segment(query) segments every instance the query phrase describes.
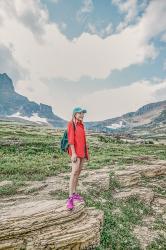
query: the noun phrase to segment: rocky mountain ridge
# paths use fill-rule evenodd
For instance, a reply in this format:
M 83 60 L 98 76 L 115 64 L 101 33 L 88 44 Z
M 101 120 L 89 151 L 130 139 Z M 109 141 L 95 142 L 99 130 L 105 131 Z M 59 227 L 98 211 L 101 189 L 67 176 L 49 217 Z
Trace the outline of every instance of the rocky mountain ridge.
M 56 127 L 64 127 L 66 123 L 66 121 L 53 113 L 52 108 L 51 106 L 42 103 L 38 104 L 33 101 L 31 101 L 26 97 L 15 92 L 14 86 L 12 81 L 10 77 L 5 73 L 1 74 L 0 75 L 0 117 L 1 117 L 16 119 L 28 120 L 32 122 L 50 124 Z

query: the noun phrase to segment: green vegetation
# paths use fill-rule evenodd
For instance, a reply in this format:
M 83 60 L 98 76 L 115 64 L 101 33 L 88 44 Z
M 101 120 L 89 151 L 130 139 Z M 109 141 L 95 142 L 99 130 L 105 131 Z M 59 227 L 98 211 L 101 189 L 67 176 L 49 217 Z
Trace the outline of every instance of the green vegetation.
M 152 243 L 147 247 L 147 250 L 156 250 L 161 249 L 162 250 L 166 249 L 166 237 L 165 237 L 162 235 L 161 234 L 158 238 L 154 239 Z
M 100 192 L 100 196 L 106 200 L 104 203 L 99 201 L 95 202 L 93 197 L 98 197 L 99 193 L 96 193 L 96 189 L 94 190 L 89 190 L 88 195 L 83 194 L 85 198 L 87 206 L 93 206 L 104 211 L 104 224 L 103 229 L 101 233 L 101 246 L 96 248 L 96 250 L 111 249 L 115 250 L 118 249 L 136 249 L 140 250 L 141 248 L 139 242 L 132 233 L 135 224 L 136 225 L 141 224 L 142 219 L 144 215 L 148 215 L 152 213 L 151 208 L 139 200 L 137 196 L 130 197 L 124 201 L 118 201 L 113 199 L 112 194 L 112 187 L 110 187 L 109 191 Z
M 55 175 L 59 172 L 63 170 L 64 171 L 69 169 L 68 162 L 69 164 L 69 157 L 61 152 L 59 147 L 60 135 L 56 134 L 56 132 L 52 130 L 51 131 L 42 127 L 34 127 L 19 125 L 11 125 L 2 123 L 0 126 L 0 174 L 0 181 L 5 180 L 43 180 L 46 176 L 50 176 Z
M 5 123 L 1 122 L 0 125 L 0 180 L 41 180 L 48 176 L 56 175 L 58 173 L 62 171 L 68 171 L 70 159 L 68 155 L 60 151 L 60 140 L 63 133 L 56 133 L 56 130 L 38 126 L 33 126 Z M 165 149 L 163 145 L 156 145 L 152 144 L 142 145 L 135 145 L 117 140 L 107 136 L 96 135 L 94 136 L 88 136 L 87 139 L 90 146 L 90 160 L 86 166 L 90 168 L 100 168 L 108 164 L 114 164 L 121 165 L 133 163 L 143 163 L 142 156 L 155 156 L 159 159 L 166 159 Z

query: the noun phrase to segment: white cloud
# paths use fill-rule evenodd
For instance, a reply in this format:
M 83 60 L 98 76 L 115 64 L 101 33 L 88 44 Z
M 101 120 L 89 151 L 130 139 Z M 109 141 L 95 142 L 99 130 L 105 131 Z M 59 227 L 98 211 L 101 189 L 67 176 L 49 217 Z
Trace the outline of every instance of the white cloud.
M 76 13 L 76 20 L 79 22 L 83 23 L 87 22 L 88 18 L 90 14 L 93 10 L 94 9 L 93 2 L 92 0 L 83 0 L 83 3 L 81 7 Z
M 121 31 L 123 29 L 128 26 L 129 23 L 138 18 L 139 11 L 143 11 L 145 8 L 147 4 L 148 0 L 125 0 L 127 1 L 121 0 L 112 0 L 112 3 L 118 7 L 120 12 L 121 13 L 125 14 L 124 20 L 121 22 L 119 24 L 116 29 L 117 31 Z
M 106 35 L 110 35 L 112 32 L 113 26 L 112 28 L 112 23 L 110 23 L 104 28 L 104 33 L 105 31 Z
M 91 0 L 85 0 L 83 1 L 83 5 L 80 10 L 80 11 L 84 13 L 89 12 L 91 12 L 92 11 L 94 6 L 93 5 L 93 1 Z
M 5 22 L 1 23 L 5 25 L 8 21 L 10 26 L 12 21 L 17 21 L 19 26 L 25 26 L 25 28 L 28 28 L 35 38 L 39 39 L 39 35 L 41 37 L 44 32 L 46 23 L 48 22 L 49 17 L 48 10 L 41 4 L 40 0 L 30 0 L 28 1 L 28 5 L 23 1 L 19 0 L 15 0 L 13 1 L 7 0 L 5 1 L 1 0 L 0 3 L 0 15 L 4 21 Z M 17 32 L 17 28 L 15 31 Z M 8 28 L 7 25 L 6 28 Z
M 45 84 L 39 79 L 34 76 L 33 77 L 32 79 L 28 79 L 18 80 L 15 87 L 16 92 L 18 92 L 18 93 L 26 96 L 32 101 L 34 101 L 38 103 L 39 105 L 40 101 L 42 103 L 50 104 L 54 105 L 56 102 L 56 100 L 53 100 L 50 96 L 50 91 L 46 84 Z
M 156 99 L 158 101 L 162 100 L 166 100 L 166 80 L 162 80 L 156 87 L 155 91 L 154 91 L 153 95 Z
M 166 79 L 159 82 L 153 85 L 152 85 L 150 81 L 144 80 L 139 82 L 135 82 L 129 86 L 122 87 L 113 89 L 105 89 L 101 91 L 97 91 L 89 95 L 87 95 L 78 100 L 78 104 L 87 107 L 87 113 L 84 119 L 90 121 L 94 120 L 97 121 L 115 117 L 123 115 L 124 113 L 136 111 L 137 109 L 146 104 L 166 99 L 166 92 L 163 90 L 166 89 Z M 162 90 L 162 96 L 161 95 L 160 90 Z
M 65 22 L 61 22 L 63 23 L 59 23 L 61 24 L 59 25 L 61 30 L 65 30 L 67 28 L 67 24 Z
M 110 23 L 105 27 L 99 28 L 94 24 L 90 23 L 89 22 L 87 26 L 88 32 L 90 32 L 92 34 L 96 34 L 103 38 L 105 38 L 105 37 L 110 35 L 112 33 L 113 29 L 112 23 Z
M 82 75 L 87 75 L 93 78 L 105 78 L 110 74 L 111 70 L 118 69 L 122 69 L 133 64 L 143 63 L 146 58 L 153 58 L 157 55 L 153 44 L 149 44 L 149 40 L 165 28 L 166 19 L 164 9 L 166 3 L 158 5 L 157 9 L 153 5 L 153 8 L 150 6 L 147 12 L 137 25 L 125 28 L 123 31 L 118 34 L 113 34 L 104 39 L 96 35 L 86 33 L 82 33 L 80 37 L 76 38 L 72 41 L 68 40 L 59 30 L 57 25 L 54 23 L 49 23 L 47 19 L 47 13 L 43 14 L 45 10 L 43 9 L 40 13 L 41 5 L 37 5 L 37 2 L 31 0 L 27 8 L 34 11 L 32 21 L 36 13 L 37 24 L 33 26 L 32 22 L 28 23 L 22 20 L 25 15 L 24 11 L 27 13 L 26 5 L 24 1 L 16 0 L 15 5 L 17 10 L 17 14 L 9 17 L 7 11 L 1 6 L 1 13 L 4 16 L 2 25 L 0 31 L 1 43 L 9 47 L 9 43 L 13 43 L 14 51 L 13 56 L 17 62 L 30 72 L 31 76 L 41 77 L 60 77 L 72 80 L 78 80 Z M 38 31 L 38 39 L 40 36 L 40 41 L 35 37 Z M 155 1 L 151 3 L 155 5 Z M 157 22 L 160 18 L 161 22 Z
M 70 41 L 60 31 L 57 24 L 49 22 L 48 12 L 39 0 L 30 0 L 27 2 L 19 0 L 12 1 L 8 0 L 4 1 L 0 0 L 0 46 L 5 46 L 5 48 L 12 48 L 12 53 L 11 57 L 16 64 L 21 66 L 18 70 L 22 71 L 22 67 L 27 73 L 25 79 L 20 79 L 16 85 L 17 91 L 27 96 L 32 100 L 39 102 L 43 102 L 52 105 L 56 108 L 57 102 L 54 98 L 50 98 L 50 91 L 42 79 L 65 78 L 73 81 L 77 81 L 83 76 L 102 79 L 107 77 L 113 69 L 117 69 L 121 70 L 131 65 L 143 63 L 148 58 L 154 59 L 157 54 L 157 50 L 151 42 L 150 44 L 150 39 L 166 31 L 166 1 L 159 0 L 150 2 L 146 12 L 136 25 L 127 27 L 117 34 L 112 34 L 104 39 L 95 34 L 82 33 L 81 36 Z M 87 5 L 84 6 L 82 13 L 89 13 L 93 10 Z M 68 107 L 75 103 L 75 99 L 71 101 L 66 99 L 64 106 Z M 60 99 L 58 108 L 60 112 Z M 107 30 L 110 31 L 110 26 Z
M 24 75 L 28 73 L 19 65 L 18 64 L 13 57 L 12 52 L 13 49 L 11 45 L 8 47 L 1 45 L 0 46 L 0 73 L 4 73 L 4 72 L 8 74 L 11 72 L 13 73 L 13 79 L 17 79 L 24 76 Z
M 125 21 L 128 23 L 129 22 L 136 16 L 137 12 L 137 0 L 129 0 L 125 1 L 121 0 L 113 0 L 112 2 L 118 6 L 120 11 L 123 13 L 127 13 L 125 17 Z
M 161 41 L 166 42 L 166 33 L 164 33 L 161 37 Z

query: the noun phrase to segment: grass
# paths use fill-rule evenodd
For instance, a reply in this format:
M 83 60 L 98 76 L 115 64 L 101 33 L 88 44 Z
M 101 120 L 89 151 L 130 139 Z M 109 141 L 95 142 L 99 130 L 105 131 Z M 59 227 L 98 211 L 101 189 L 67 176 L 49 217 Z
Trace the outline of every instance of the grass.
M 55 175 L 63 171 L 68 171 L 70 167 L 69 166 L 70 159 L 68 155 L 60 151 L 60 141 L 63 132 L 58 132 L 54 129 L 50 129 L 39 126 L 32 126 L 6 123 L 5 125 L 2 121 L 0 124 L 0 172 L 1 172 L 0 181 L 5 180 L 21 179 L 24 180 L 43 180 L 45 177 Z M 155 156 L 159 159 L 166 159 L 165 148 L 163 145 L 156 145 L 152 144 L 142 145 L 135 145 L 110 138 L 109 136 L 93 135 L 95 136 L 88 136 L 87 139 L 90 146 L 90 160 L 87 164 L 87 168 L 96 169 L 109 164 L 123 165 L 132 163 L 133 164 L 138 163 L 142 164 L 143 162 L 141 159 L 142 155 Z
M 154 223 L 153 227 L 155 228 L 153 229 L 157 229 L 166 231 L 166 224 L 163 219 L 161 215 L 158 215 L 155 220 Z
M 117 250 L 118 249 L 136 249 L 140 250 L 141 248 L 138 240 L 133 236 L 132 232 L 134 225 L 140 224 L 142 220 L 143 216 L 151 214 L 152 212 L 151 208 L 147 205 L 146 205 L 135 196 L 129 198 L 125 201 L 117 201 L 113 199 L 112 194 L 112 186 L 108 191 L 100 192 L 98 193 L 96 189 L 93 190 L 89 190 L 88 194 L 83 194 L 86 200 L 86 205 L 91 207 L 95 207 L 104 211 L 104 221 L 103 228 L 101 234 L 101 242 L 100 247 L 95 248 L 96 250 L 109 249 Z M 102 198 L 106 199 L 106 202 L 103 203 L 99 201 L 94 201 L 94 198 L 98 197 L 99 193 Z M 118 212 L 116 213 L 116 209 Z
M 161 249 L 162 250 L 166 249 L 166 237 L 164 237 L 161 233 L 158 238 L 154 239 L 151 243 L 147 248 L 147 250 L 157 250 Z
M 24 182 L 22 181 L 12 181 L 12 183 L 9 183 L 5 185 L 1 186 L 0 187 L 0 197 L 5 197 L 11 195 L 17 194 L 17 191 L 19 187 L 24 186 Z

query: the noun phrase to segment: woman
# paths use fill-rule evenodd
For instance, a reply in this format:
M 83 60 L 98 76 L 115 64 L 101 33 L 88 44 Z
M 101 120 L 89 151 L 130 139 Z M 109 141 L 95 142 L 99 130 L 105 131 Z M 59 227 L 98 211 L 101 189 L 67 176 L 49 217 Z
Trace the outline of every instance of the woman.
M 78 181 L 79 176 L 83 165 L 84 160 L 89 160 L 89 155 L 88 151 L 89 147 L 88 147 L 86 139 L 86 135 L 84 126 L 83 122 L 84 114 L 88 112 L 86 110 L 79 107 L 75 107 L 73 111 L 72 118 L 68 123 L 67 127 L 68 141 L 69 145 L 68 149 L 68 153 L 71 158 L 72 166 L 72 170 L 70 178 L 69 189 L 69 196 L 67 200 L 67 208 L 69 209 L 73 209 L 74 205 L 74 200 L 84 201 L 82 197 L 77 193 L 76 192 L 76 188 Z

